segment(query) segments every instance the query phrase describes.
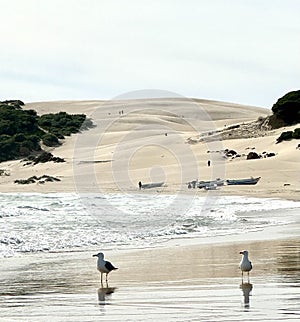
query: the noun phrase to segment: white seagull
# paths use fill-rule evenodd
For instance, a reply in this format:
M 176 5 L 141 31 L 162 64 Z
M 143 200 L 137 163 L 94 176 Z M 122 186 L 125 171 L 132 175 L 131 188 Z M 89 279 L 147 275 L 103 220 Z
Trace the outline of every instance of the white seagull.
M 250 260 L 248 258 L 248 251 L 246 250 L 242 251 L 239 253 L 243 255 L 243 256 L 241 261 L 239 265 L 240 270 L 241 268 L 242 274 L 242 280 L 243 278 L 243 272 L 248 272 L 248 281 L 249 279 L 249 273 L 252 269 L 252 264 Z
M 119 269 L 115 267 L 108 261 L 104 260 L 104 255 L 101 251 L 100 253 L 93 255 L 93 257 L 98 257 L 97 266 L 97 268 L 101 274 L 101 284 L 103 283 L 102 281 L 103 277 L 103 273 L 107 274 L 106 275 L 106 282 L 108 282 L 108 273 L 114 270 L 115 270 Z

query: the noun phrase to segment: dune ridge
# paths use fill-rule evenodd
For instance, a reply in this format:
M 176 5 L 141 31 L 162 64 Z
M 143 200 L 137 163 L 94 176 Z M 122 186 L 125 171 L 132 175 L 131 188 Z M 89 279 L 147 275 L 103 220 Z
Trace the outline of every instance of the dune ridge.
M 26 191 L 31 192 L 138 192 L 137 182 L 166 182 L 165 186 L 157 191 L 164 193 L 208 193 L 196 189 L 188 190 L 186 183 L 192 180 L 211 180 L 219 177 L 224 179 L 241 178 L 261 176 L 260 182 L 255 186 L 224 187 L 216 192 L 220 194 L 240 194 L 283 198 L 299 200 L 299 159 L 300 151 L 296 148 L 299 143 L 295 140 L 276 144 L 276 139 L 286 128 L 270 131 L 252 126 L 258 119 L 262 119 L 271 114 L 270 110 L 262 108 L 200 99 L 167 98 L 149 99 L 98 101 L 61 101 L 28 103 L 24 108 L 37 110 L 38 114 L 53 113 L 64 111 L 72 114 L 83 113 L 93 120 L 95 127 L 67 138 L 62 146 L 48 150 L 56 156 L 63 158 L 68 162 L 61 164 L 49 163 L 33 165 L 26 165 L 18 160 L 1 163 L 0 168 L 5 170 L 11 175 L 0 177 L 0 192 Z M 34 175 L 40 176 L 44 174 L 54 176 L 62 180 L 56 183 L 20 185 L 13 183 L 18 179 L 25 179 Z M 273 157 L 254 160 L 246 160 L 246 156 L 249 151 L 275 153 Z M 241 156 L 237 158 L 224 158 L 224 149 L 233 149 Z M 228 130 L 232 125 L 241 125 L 238 131 Z M 207 160 L 211 160 L 211 167 L 207 166 Z M 211 140 L 202 140 L 209 135 Z

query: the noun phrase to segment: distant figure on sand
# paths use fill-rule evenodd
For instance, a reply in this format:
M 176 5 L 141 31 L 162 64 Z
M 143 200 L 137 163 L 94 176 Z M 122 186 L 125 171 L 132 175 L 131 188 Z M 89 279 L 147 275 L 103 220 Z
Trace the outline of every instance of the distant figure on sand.
M 139 186 L 140 191 L 142 187 L 142 182 L 140 180 L 138 184 Z
M 209 159 L 207 163 L 208 167 L 210 167 L 211 163 L 211 161 Z

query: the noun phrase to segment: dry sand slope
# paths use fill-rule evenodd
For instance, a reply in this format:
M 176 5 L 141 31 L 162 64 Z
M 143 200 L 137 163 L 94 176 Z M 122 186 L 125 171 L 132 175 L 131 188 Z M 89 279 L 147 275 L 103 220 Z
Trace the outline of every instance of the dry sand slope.
M 67 162 L 58 164 L 51 162 L 43 164 L 24 166 L 19 160 L 2 163 L 0 168 L 10 171 L 10 177 L 0 177 L 0 192 L 15 191 L 62 192 L 72 191 L 87 192 L 124 192 L 137 191 L 137 182 L 158 182 L 163 181 L 167 184 L 159 190 L 168 193 L 186 192 L 191 193 L 187 188 L 186 182 L 196 179 L 205 180 L 219 178 L 241 178 L 253 176 L 261 176 L 260 182 L 255 186 L 225 186 L 217 193 L 232 194 L 251 194 L 260 196 L 281 197 L 299 200 L 299 162 L 300 150 L 295 149 L 299 142 L 293 141 L 276 144 L 276 139 L 284 129 L 273 131 L 258 131 L 257 127 L 241 127 L 232 133 L 228 129 L 231 125 L 242 124 L 257 121 L 259 117 L 265 117 L 271 113 L 269 109 L 205 100 L 192 100 L 180 98 L 117 100 L 111 101 L 71 101 L 41 102 L 26 104 L 25 109 L 35 109 L 40 114 L 63 111 L 70 113 L 84 113 L 94 121 L 95 127 L 66 139 L 63 145 L 50 151 L 56 156 L 64 158 Z M 42 174 L 57 176 L 63 181 L 55 183 L 20 185 L 14 184 L 14 180 Z M 251 151 L 276 153 L 274 157 L 247 161 L 245 155 Z M 236 159 L 226 158 L 221 151 L 227 148 L 235 150 L 242 156 Z M 211 167 L 207 166 L 207 160 L 211 160 Z M 197 190 L 192 193 L 207 193 Z

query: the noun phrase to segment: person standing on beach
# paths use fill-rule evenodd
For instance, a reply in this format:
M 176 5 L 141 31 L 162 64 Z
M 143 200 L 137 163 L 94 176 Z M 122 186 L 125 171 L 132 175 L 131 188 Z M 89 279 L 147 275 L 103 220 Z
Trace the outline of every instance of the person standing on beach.
M 141 190 L 142 186 L 142 184 L 140 180 L 138 184 L 139 186 L 139 190 Z
M 208 167 L 210 167 L 211 163 L 211 161 L 209 159 L 207 165 L 208 163 Z

